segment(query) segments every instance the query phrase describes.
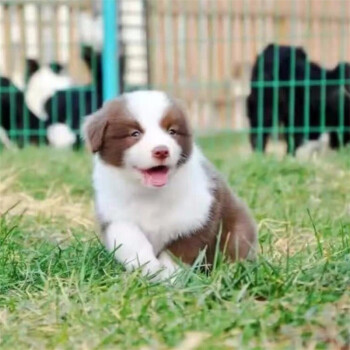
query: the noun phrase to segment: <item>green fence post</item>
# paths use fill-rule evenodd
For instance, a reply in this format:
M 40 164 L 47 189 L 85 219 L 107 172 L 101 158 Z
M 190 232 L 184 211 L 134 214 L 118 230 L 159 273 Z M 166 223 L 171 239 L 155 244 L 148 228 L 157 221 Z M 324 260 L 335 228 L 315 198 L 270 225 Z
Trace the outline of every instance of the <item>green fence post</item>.
M 103 0 L 103 11 L 104 33 L 103 58 L 103 91 L 104 101 L 109 100 L 119 95 L 119 78 L 119 53 L 118 49 L 119 38 L 118 15 L 118 0 Z

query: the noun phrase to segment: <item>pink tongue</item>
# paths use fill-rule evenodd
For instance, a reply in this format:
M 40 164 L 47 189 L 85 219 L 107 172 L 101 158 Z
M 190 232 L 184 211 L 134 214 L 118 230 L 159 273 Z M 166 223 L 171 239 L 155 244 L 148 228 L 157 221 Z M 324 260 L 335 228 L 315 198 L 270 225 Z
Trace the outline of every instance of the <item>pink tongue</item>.
M 159 187 L 163 186 L 167 183 L 168 177 L 168 169 L 160 169 L 162 170 L 151 171 L 153 170 L 148 170 L 144 171 L 144 176 L 146 185 L 150 185 L 152 186 Z

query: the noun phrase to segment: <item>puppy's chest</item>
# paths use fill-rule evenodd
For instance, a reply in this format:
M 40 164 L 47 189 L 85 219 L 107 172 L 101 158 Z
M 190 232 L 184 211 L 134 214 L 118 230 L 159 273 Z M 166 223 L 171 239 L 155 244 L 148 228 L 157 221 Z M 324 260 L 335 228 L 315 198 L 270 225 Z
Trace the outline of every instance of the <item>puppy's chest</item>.
M 212 201 L 212 196 L 209 190 L 204 189 L 199 193 L 193 193 L 182 196 L 178 194 L 170 196 L 159 197 L 153 196 L 129 198 L 128 200 L 115 198 L 115 205 L 109 207 L 109 215 L 112 220 L 126 220 L 137 224 L 147 237 L 153 246 L 156 252 L 159 252 L 165 245 L 179 236 L 189 234 L 205 224 L 208 218 Z

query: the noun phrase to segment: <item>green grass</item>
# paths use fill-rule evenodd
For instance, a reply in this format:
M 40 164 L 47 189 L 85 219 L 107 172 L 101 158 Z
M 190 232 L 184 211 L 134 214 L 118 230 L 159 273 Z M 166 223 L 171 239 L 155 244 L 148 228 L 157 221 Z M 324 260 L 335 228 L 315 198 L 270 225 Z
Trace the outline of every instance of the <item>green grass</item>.
M 90 156 L 82 152 L 78 153 L 29 148 L 15 153 L 4 151 L 0 156 L 0 336 L 0 349 L 167 349 L 171 348 L 182 349 L 349 349 L 350 342 L 350 149 L 328 154 L 315 161 L 302 162 L 292 158 L 241 154 L 230 136 L 224 136 L 220 139 L 213 137 L 200 140 L 205 152 L 226 177 L 237 193 L 247 201 L 259 223 L 260 256 L 255 263 L 226 264 L 220 260 L 215 270 L 208 276 L 192 269 L 185 270 L 177 285 L 152 284 L 135 273 L 128 274 L 107 254 L 96 236 L 93 221 Z

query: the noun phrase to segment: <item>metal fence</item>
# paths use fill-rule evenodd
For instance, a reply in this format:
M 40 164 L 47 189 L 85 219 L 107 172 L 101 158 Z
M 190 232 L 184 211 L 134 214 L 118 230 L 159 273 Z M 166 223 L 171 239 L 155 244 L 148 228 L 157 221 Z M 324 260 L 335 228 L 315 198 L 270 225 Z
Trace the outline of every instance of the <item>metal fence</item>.
M 290 153 L 307 139 L 317 139 L 322 133 L 330 132 L 332 147 L 336 148 L 350 141 L 350 59 L 350 2 L 345 0 L 118 0 L 117 5 L 118 11 L 119 57 L 115 60 L 120 78 L 119 84 L 122 90 L 147 87 L 165 90 L 185 100 L 195 129 L 200 132 L 227 130 L 249 133 L 253 148 L 264 149 L 270 132 L 276 140 L 282 132 L 287 142 Z M 103 102 L 98 90 L 99 72 L 103 41 L 101 3 L 96 0 L 9 1 L 0 1 L 0 76 L 9 78 L 15 87 L 0 86 L 1 107 L 0 120 L 8 118 L 4 113 L 9 109 L 11 125 L 7 128 L 11 139 L 25 135 L 24 144 L 31 141 L 30 135 L 40 134 L 42 143 L 48 133 L 48 126 L 44 121 L 38 124 L 30 120 L 38 116 L 16 96 L 22 91 L 26 98 L 31 87 L 30 80 L 22 83 L 18 76 L 25 76 L 24 63 L 28 57 L 34 56 L 44 65 L 57 61 L 64 65 L 70 84 L 61 97 L 51 98 L 52 122 L 67 123 L 77 134 L 82 114 L 90 112 Z M 90 67 L 86 54 L 86 42 L 94 62 Z M 17 117 L 12 116 L 17 107 L 23 108 Z M 21 65 L 17 61 L 22 62 L 22 69 L 13 68 Z
M 196 127 L 205 130 L 240 129 L 249 128 L 246 106 L 246 100 L 250 92 L 250 81 L 252 68 L 258 54 L 270 43 L 304 47 L 310 60 L 330 68 L 335 66 L 341 61 L 350 62 L 350 2 L 345 0 L 288 0 L 284 1 L 268 0 L 207 0 L 197 1 L 175 0 L 150 0 L 148 1 L 151 81 L 154 86 L 172 91 L 188 102 Z M 260 84 L 262 93 L 268 85 Z M 324 80 L 312 84 L 325 84 Z M 264 65 L 262 64 L 262 77 L 264 77 Z M 263 111 L 263 100 L 259 104 Z M 264 127 L 264 122 L 260 121 L 260 127 Z M 276 75 L 276 84 L 280 79 Z M 279 95 L 274 99 L 279 101 Z

